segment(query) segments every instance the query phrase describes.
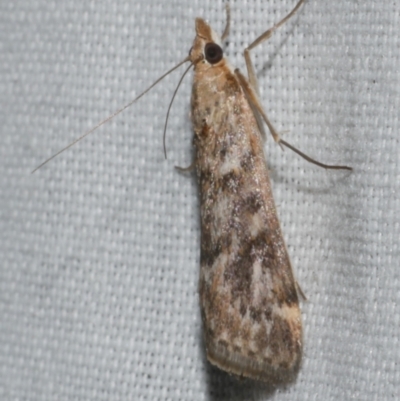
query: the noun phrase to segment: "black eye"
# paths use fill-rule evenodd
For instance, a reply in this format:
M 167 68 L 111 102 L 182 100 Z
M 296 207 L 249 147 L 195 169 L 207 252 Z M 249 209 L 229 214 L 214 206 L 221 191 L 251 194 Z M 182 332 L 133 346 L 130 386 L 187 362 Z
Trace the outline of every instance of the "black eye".
M 215 64 L 219 62 L 223 57 L 223 52 L 222 48 L 218 45 L 214 43 L 207 43 L 205 47 L 205 57 L 207 61 L 211 64 Z

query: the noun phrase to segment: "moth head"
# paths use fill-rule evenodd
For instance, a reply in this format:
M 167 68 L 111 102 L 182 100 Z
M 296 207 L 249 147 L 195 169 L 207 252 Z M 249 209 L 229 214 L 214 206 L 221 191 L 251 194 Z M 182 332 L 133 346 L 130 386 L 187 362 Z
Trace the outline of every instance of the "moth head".
M 221 42 L 220 38 L 207 22 L 200 18 L 196 18 L 196 36 L 194 40 L 192 48 L 189 55 L 190 59 L 193 64 L 202 63 L 206 63 L 211 66 L 219 64 L 224 58 L 223 51 L 221 46 Z

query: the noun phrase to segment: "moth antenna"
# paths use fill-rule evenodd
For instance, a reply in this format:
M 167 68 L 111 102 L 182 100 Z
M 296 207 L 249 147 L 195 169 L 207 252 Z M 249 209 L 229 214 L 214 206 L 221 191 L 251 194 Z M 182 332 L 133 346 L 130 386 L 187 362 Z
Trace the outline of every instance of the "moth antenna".
M 186 62 L 191 58 L 187 57 L 175 66 L 168 71 L 159 78 L 151 85 L 134 99 L 124 106 L 115 112 L 105 119 L 100 122 L 94 127 L 72 142 L 47 159 L 33 170 L 31 174 L 35 173 L 38 170 L 53 159 L 80 141 L 93 132 L 101 126 L 109 121 L 129 107 L 133 104 L 153 88 L 157 84 L 168 75 Z
M 227 37 L 228 37 L 230 29 L 230 19 L 231 21 L 230 14 L 230 6 L 228 2 L 225 4 L 226 12 L 226 24 L 223 32 L 221 36 L 221 41 L 224 42 Z
M 166 133 L 169 116 L 170 112 L 174 99 L 181 84 L 185 76 L 189 70 L 193 65 L 193 63 L 191 63 L 182 75 L 179 81 L 171 99 L 167 112 L 165 122 L 163 136 L 163 144 L 165 159 L 167 159 L 166 140 Z

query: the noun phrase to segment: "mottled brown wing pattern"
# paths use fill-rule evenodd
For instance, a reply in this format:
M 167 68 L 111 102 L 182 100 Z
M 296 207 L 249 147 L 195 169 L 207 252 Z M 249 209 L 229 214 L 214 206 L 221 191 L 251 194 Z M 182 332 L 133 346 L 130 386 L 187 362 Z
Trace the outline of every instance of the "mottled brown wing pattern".
M 238 79 L 224 58 L 216 67 L 203 60 L 195 64 L 195 74 L 192 95 L 192 117 L 195 135 L 194 139 L 201 208 L 201 247 L 200 298 L 205 339 L 208 359 L 217 366 L 231 373 L 256 379 L 275 382 L 289 380 L 299 368 L 302 351 L 302 336 L 301 319 L 295 282 L 280 227 L 274 203 L 263 150 L 262 140 L 256 120 Z M 197 19 L 196 24 L 197 33 L 192 52 L 194 59 L 204 48 L 205 44 L 215 40 L 215 34 L 203 20 Z

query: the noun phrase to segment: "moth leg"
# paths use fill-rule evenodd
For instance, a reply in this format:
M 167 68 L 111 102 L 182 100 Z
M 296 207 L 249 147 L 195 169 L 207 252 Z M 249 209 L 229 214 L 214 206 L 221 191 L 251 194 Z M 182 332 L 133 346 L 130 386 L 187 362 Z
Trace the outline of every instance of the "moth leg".
M 260 115 L 268 127 L 269 130 L 275 141 L 282 147 L 281 140 L 278 134 L 273 126 L 269 120 L 265 112 L 259 99 L 258 93 L 253 87 L 251 83 L 246 78 L 239 70 L 240 69 L 235 69 L 235 73 L 238 78 L 242 88 L 250 104 L 252 109 L 256 111 L 255 114 L 258 125 L 260 126 L 259 121 L 256 114 Z
M 244 51 L 244 56 L 248 73 L 249 80 L 252 87 L 256 90 L 257 94 L 259 94 L 257 80 L 253 64 L 250 57 L 250 51 L 266 40 L 270 38 L 277 29 L 283 25 L 294 15 L 304 2 L 306 0 L 300 0 L 289 14 L 285 16 L 282 20 L 266 31 L 262 34 L 249 45 Z
M 300 0 L 289 14 L 282 19 L 282 20 L 266 31 L 262 34 L 249 45 L 244 51 L 244 57 L 245 59 L 249 82 L 252 88 L 255 92 L 258 98 L 259 96 L 259 88 L 257 79 L 253 64 L 250 55 L 250 51 L 272 36 L 274 32 L 288 20 L 292 17 L 304 2 L 306 0 Z M 271 133 L 276 143 L 280 143 L 280 138 L 278 134 L 274 128 L 265 114 L 265 112 L 261 113 L 261 114 Z M 262 108 L 259 100 L 257 99 L 257 109 Z
M 187 167 L 185 167 L 175 166 L 176 169 L 181 172 L 192 172 L 194 170 L 195 166 L 195 161 L 194 161 Z
M 296 281 L 296 288 L 297 292 L 301 297 L 304 301 L 307 301 L 307 297 L 306 297 L 297 280 Z
M 257 124 L 263 140 L 266 140 L 267 136 L 264 128 L 263 119 L 258 110 L 252 103 L 253 102 L 249 101 L 249 104 L 251 108 L 256 119 Z
M 257 113 L 260 115 L 268 127 L 274 139 L 281 147 L 285 146 L 293 151 L 302 157 L 309 162 L 323 168 L 330 169 L 337 169 L 352 170 L 352 168 L 348 166 L 334 165 L 329 165 L 316 161 L 287 142 L 281 139 L 273 126 L 266 115 L 256 92 L 251 85 L 244 75 L 236 68 L 235 73 L 246 96 L 252 109 L 256 111 L 255 114 L 258 125 Z
M 228 37 L 230 29 L 230 8 L 229 3 L 226 3 L 226 24 L 223 32 L 221 36 L 221 41 L 224 42 L 227 37 Z
M 281 139 L 279 135 L 269 120 L 265 112 L 259 99 L 259 88 L 253 64 L 250 55 L 250 51 L 264 41 L 271 37 L 275 30 L 284 24 L 287 20 L 291 18 L 304 2 L 306 0 L 300 0 L 289 14 L 276 24 L 261 35 L 244 50 L 244 56 L 248 73 L 248 80 L 237 68 L 235 72 L 254 113 L 258 126 L 260 127 L 260 117 L 263 119 L 267 126 L 276 143 L 278 143 L 281 147 L 286 146 L 309 162 L 327 169 L 339 169 L 352 170 L 352 167 L 337 165 L 328 165 L 317 161 L 313 159 L 285 141 Z M 260 128 L 261 133 L 264 131 Z

